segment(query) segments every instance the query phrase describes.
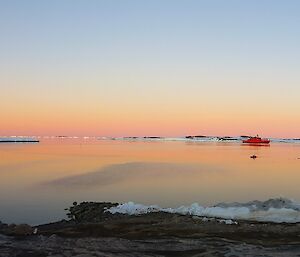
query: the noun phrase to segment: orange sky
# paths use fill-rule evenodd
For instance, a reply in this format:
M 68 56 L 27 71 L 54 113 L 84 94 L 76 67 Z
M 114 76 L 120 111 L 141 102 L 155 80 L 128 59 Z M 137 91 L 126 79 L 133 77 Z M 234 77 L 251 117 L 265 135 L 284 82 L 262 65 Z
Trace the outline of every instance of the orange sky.
M 87 108 L 82 108 L 79 106 L 67 109 L 62 105 L 49 106 L 49 107 L 38 104 L 23 103 L 19 105 L 14 105 L 14 109 L 4 112 L 1 109 L 1 118 L 6 122 L 2 124 L 0 131 L 2 135 L 77 135 L 116 136 L 140 136 L 149 135 L 172 136 L 181 136 L 190 134 L 219 135 L 230 135 L 259 134 L 272 137 L 297 137 L 300 125 L 299 120 L 295 119 L 294 114 L 286 115 L 283 113 L 275 113 L 262 107 L 261 110 L 254 109 L 252 110 L 247 109 L 243 110 L 237 109 L 219 109 L 215 110 L 208 104 L 206 109 L 203 107 L 191 106 L 187 103 L 181 106 L 173 106 L 166 108 L 154 103 L 152 108 L 137 105 L 133 109 L 126 105 L 126 104 L 112 108 L 100 106 L 92 106 L 86 103 Z
M 109 136 L 139 136 L 146 135 L 181 136 L 189 134 L 226 135 L 259 134 L 269 137 L 299 137 L 300 125 L 299 103 L 300 87 L 299 69 L 300 65 L 300 36 L 295 32 L 299 27 L 298 4 L 290 5 L 259 3 L 259 8 L 256 2 L 213 4 L 208 1 L 193 1 L 188 5 L 180 1 L 152 1 L 148 3 L 96 1 L 87 5 L 82 2 L 76 4 L 63 2 L 38 3 L 30 0 L 28 4 L 5 3 L 0 10 L 0 24 L 7 24 L 2 29 L 0 48 L 0 83 L 1 91 L 0 114 L 1 120 L 0 135 L 86 135 Z

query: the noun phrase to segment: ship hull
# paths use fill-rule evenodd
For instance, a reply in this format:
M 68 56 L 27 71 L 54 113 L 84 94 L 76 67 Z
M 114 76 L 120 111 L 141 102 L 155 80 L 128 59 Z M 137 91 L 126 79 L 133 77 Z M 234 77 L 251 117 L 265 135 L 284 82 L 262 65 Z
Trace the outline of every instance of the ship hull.
M 268 139 L 252 138 L 245 140 L 243 140 L 243 143 L 256 144 L 269 144 L 270 142 L 270 140 Z

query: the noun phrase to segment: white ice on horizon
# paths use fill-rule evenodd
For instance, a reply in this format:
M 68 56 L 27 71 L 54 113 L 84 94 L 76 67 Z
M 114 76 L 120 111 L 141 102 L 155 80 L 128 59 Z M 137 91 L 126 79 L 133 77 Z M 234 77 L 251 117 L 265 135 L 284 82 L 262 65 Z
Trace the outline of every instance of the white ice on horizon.
M 19 141 L 21 142 L 32 141 L 36 140 L 36 137 L 32 137 L 18 136 L 10 136 L 8 137 L 0 137 L 0 142 L 19 142 Z
M 104 139 L 127 141 L 174 141 L 195 142 L 219 142 L 224 143 L 228 142 L 233 143 L 240 143 L 246 138 L 242 137 L 227 137 L 209 136 L 205 136 L 203 137 L 193 137 L 189 138 L 185 137 L 159 137 L 155 138 L 147 137 L 119 137 L 103 138 L 99 138 L 101 139 L 99 140 Z M 276 143 L 300 143 L 300 138 L 270 138 L 271 142 Z
M 295 223 L 300 222 L 300 204 L 288 199 L 279 198 L 263 201 L 254 201 L 246 203 L 223 203 L 210 207 L 204 207 L 195 202 L 189 206 L 183 206 L 176 208 L 162 208 L 156 205 L 150 205 L 150 206 L 128 202 L 109 209 L 107 211 L 113 214 L 118 213 L 132 215 L 139 215 L 154 212 L 158 212 L 160 211 L 170 213 L 175 213 L 185 215 L 190 215 L 194 216 L 216 218 L 223 219 L 225 220 L 219 221 L 228 224 L 234 224 L 231 220 L 244 220 L 265 222 L 284 223 Z

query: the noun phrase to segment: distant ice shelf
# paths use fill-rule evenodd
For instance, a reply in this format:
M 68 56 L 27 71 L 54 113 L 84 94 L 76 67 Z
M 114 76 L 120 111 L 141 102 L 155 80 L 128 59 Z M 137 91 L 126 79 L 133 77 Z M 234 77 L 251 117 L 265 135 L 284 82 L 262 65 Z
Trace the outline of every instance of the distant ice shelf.
M 245 136 L 233 137 L 226 136 L 222 137 L 218 136 L 196 136 L 174 137 L 165 137 L 153 136 L 137 137 L 134 136 L 130 137 L 102 137 L 97 139 L 100 140 L 110 140 L 131 141 L 171 141 L 192 142 L 216 142 L 216 143 L 220 142 L 229 143 L 227 142 L 236 143 L 240 143 L 244 140 L 250 137 Z M 300 143 L 300 138 L 270 138 L 271 143 Z
M 39 140 L 33 137 L 0 137 L 0 143 L 35 143 L 39 142 Z

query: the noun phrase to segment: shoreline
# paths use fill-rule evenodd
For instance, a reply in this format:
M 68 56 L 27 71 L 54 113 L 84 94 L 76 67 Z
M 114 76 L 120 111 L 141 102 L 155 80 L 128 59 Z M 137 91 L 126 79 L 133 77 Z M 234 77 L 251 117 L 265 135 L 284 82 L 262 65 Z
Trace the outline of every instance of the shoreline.
M 0 143 L 38 143 L 41 141 L 37 140 L 38 141 L 34 140 L 29 141 L 27 140 L 22 140 L 24 141 L 18 140 L 14 141 L 10 140 L 6 140 L 8 141 L 0 141 Z
M 297 256 L 300 252 L 300 223 L 276 223 L 239 220 L 236 224 L 226 224 L 216 219 L 205 219 L 192 215 L 184 215 L 176 213 L 152 212 L 138 215 L 116 214 L 109 213 L 107 209 L 118 206 L 118 203 L 92 202 L 83 202 L 66 209 L 69 220 L 64 220 L 32 227 L 28 225 L 9 225 L 0 223 L 0 256 L 13 256 L 17 252 L 31 252 L 31 256 L 50 256 L 56 251 L 59 256 L 66 256 L 72 252 L 70 256 L 75 256 L 84 251 L 92 256 L 117 256 L 225 256 L 234 251 L 237 256 L 251 256 L 261 254 L 272 257 L 274 253 L 283 253 L 277 256 Z M 70 245 L 76 245 L 75 249 L 70 250 Z M 203 255 L 195 255 L 200 253 Z

